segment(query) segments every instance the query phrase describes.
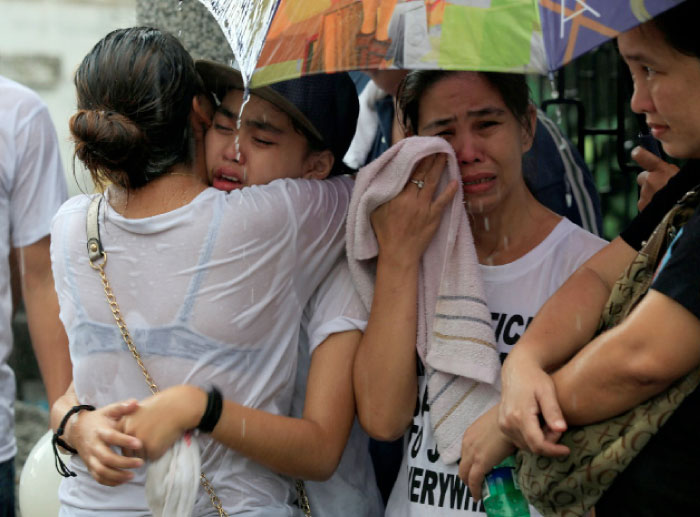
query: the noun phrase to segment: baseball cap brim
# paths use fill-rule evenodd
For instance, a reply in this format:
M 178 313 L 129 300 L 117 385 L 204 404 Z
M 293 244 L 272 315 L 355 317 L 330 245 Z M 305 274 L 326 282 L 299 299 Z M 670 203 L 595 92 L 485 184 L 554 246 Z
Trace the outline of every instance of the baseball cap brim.
M 232 67 L 221 63 L 208 60 L 197 60 L 194 64 L 204 83 L 206 88 L 215 94 L 221 102 L 229 90 L 234 89 L 244 90 L 244 84 L 241 72 Z M 288 115 L 307 131 L 321 142 L 325 141 L 320 132 L 298 108 L 284 97 L 269 86 L 250 89 L 250 93 L 259 97 L 271 103 Z

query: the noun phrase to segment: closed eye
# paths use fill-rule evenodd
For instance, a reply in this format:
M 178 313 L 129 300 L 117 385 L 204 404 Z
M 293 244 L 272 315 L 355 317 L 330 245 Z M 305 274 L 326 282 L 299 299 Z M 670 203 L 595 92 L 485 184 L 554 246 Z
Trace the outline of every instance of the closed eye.
M 486 120 L 484 121 L 479 121 L 477 125 L 478 129 L 487 129 L 501 124 L 500 123 L 499 121 L 491 120 Z
M 232 127 L 226 126 L 216 123 L 214 123 L 214 127 L 216 130 L 226 134 L 229 134 L 234 132 L 234 128 Z

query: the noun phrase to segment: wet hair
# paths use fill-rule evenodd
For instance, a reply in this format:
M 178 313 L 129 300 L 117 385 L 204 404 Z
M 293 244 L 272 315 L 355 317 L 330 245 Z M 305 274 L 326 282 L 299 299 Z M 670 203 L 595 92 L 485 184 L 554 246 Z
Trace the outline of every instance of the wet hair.
M 700 17 L 700 0 L 687 0 L 682 3 L 668 10 L 654 18 L 651 22 L 663 35 L 667 43 L 674 49 L 683 54 L 700 59 L 700 39 L 697 34 L 697 24 Z
M 146 27 L 136 27 L 112 31 L 95 45 L 82 62 L 75 75 L 78 111 L 70 119 L 70 129 L 75 145 L 75 155 L 88 169 L 96 185 L 104 187 L 106 183 L 113 183 L 128 189 L 135 189 L 168 172 L 178 163 L 192 164 L 194 151 L 190 121 L 193 96 L 204 91 L 202 81 L 196 71 L 191 57 L 175 37 L 157 29 Z
M 441 80 L 461 72 L 451 71 L 421 70 L 414 70 L 407 75 L 399 87 L 397 95 L 398 111 L 401 115 L 400 122 L 407 133 L 418 134 L 418 126 L 420 102 L 427 90 Z M 530 97 L 530 91 L 523 74 L 516 74 L 489 72 L 477 72 L 480 76 L 487 80 L 500 94 L 506 106 L 522 127 L 532 134 L 534 130 L 530 117 L 531 104 Z

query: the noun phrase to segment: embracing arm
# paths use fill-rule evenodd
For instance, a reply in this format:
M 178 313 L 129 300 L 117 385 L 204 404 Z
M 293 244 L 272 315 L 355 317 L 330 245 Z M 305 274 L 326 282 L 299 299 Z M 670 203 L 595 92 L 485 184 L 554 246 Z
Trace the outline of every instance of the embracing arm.
M 568 363 L 553 375 L 554 381 L 564 415 L 571 424 L 580 425 L 607 419 L 631 408 L 666 389 L 670 384 L 696 367 L 700 362 L 700 320 L 683 306 L 667 296 L 652 289 L 621 324 L 599 336 L 583 349 Z
M 617 279 L 638 253 L 625 242 L 619 236 L 595 254 L 578 269 L 552 296 L 542 307 L 507 359 L 511 363 L 515 362 L 513 354 L 526 354 L 544 369 L 553 370 L 565 362 L 593 337 L 598 325 L 603 308 Z
M 567 448 L 546 440 L 539 422 L 540 413 L 552 432 L 562 432 L 567 428 L 557 402 L 557 394 L 549 374 L 570 358 L 594 336 L 601 314 L 616 280 L 636 255 L 636 251 L 623 240 L 618 237 L 583 264 L 543 306 L 507 358 L 502 369 L 503 394 L 500 407 L 499 420 L 502 429 L 518 446 L 542 454 L 556 455 L 569 453 Z
M 59 318 L 59 307 L 50 262 L 50 237 L 47 236 L 35 243 L 13 250 L 19 269 L 21 290 L 24 301 L 32 344 L 47 392 L 49 407 L 68 388 L 72 375 L 67 336 L 62 323 Z
M 76 450 L 91 474 L 99 483 L 109 486 L 115 486 L 130 480 L 134 474 L 127 469 L 138 468 L 144 464 L 141 458 L 122 456 L 112 450 L 110 446 L 136 451 L 141 448 L 141 441 L 121 433 L 116 429 L 119 418 L 136 410 L 138 406 L 134 399 L 126 402 L 112 404 L 93 411 L 84 410 L 72 415 L 66 423 L 62 437 L 65 442 Z M 50 425 L 55 433 L 64 417 L 73 406 L 81 405 L 72 382 L 67 391 L 52 404 L 50 415 Z
M 283 474 L 306 479 L 323 480 L 331 476 L 340 461 L 354 418 L 354 403 L 352 385 L 352 364 L 361 333 L 357 330 L 330 335 L 313 353 L 308 378 L 306 399 L 302 418 L 293 418 L 246 407 L 229 400 L 224 401 L 221 417 L 211 434 L 212 438 L 255 461 Z M 151 459 L 159 458 L 187 429 L 195 428 L 199 423 L 205 409 L 207 394 L 199 388 L 188 385 L 180 385 L 165 390 L 141 402 L 138 411 L 123 420 L 124 431 L 142 439 L 146 454 Z

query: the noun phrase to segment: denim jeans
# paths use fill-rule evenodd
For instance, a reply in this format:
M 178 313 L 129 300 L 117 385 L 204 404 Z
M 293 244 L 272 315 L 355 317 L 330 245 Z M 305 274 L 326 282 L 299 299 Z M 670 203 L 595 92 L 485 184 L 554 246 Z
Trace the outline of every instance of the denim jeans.
M 0 517 L 15 517 L 15 477 L 14 458 L 0 464 Z

